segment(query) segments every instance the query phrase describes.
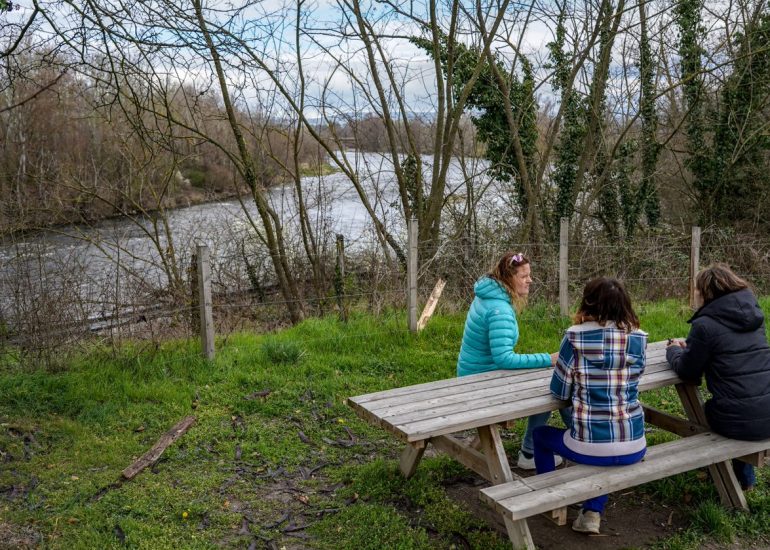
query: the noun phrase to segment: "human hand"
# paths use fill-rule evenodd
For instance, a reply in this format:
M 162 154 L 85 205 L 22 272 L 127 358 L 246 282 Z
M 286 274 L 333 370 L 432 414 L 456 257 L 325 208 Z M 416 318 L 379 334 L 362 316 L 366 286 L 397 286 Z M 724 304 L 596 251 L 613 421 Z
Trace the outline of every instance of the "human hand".
M 686 348 L 687 346 L 686 341 L 682 339 L 677 339 L 669 338 L 667 344 L 667 348 L 673 346 L 678 346 L 682 348 Z
M 551 361 L 551 365 L 552 367 L 556 365 L 559 355 L 559 353 L 558 352 L 550 354 Z

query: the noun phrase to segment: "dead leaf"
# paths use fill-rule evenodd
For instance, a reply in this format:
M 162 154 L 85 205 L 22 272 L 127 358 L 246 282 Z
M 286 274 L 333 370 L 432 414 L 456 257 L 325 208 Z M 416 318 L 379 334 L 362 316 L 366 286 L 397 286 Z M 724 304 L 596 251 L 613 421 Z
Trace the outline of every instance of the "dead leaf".
M 270 389 L 265 389 L 260 391 L 256 391 L 244 397 L 244 399 L 249 400 L 254 400 L 259 398 L 264 399 L 272 393 Z
M 309 498 L 305 495 L 298 495 L 294 498 L 302 503 L 306 505 L 309 505 Z

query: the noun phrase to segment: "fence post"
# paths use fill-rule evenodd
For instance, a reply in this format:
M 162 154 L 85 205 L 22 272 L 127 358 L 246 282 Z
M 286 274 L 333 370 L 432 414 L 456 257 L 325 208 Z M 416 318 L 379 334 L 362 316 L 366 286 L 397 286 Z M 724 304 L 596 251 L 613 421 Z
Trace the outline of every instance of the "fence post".
M 188 267 L 188 277 L 190 292 L 190 313 L 189 320 L 191 333 L 194 334 L 198 331 L 200 325 L 199 312 L 199 299 L 198 295 L 199 291 L 197 256 L 197 252 L 193 252 L 190 259 L 190 263 Z
M 696 305 L 695 292 L 696 288 L 695 281 L 699 269 L 700 259 L 700 252 L 701 230 L 700 226 L 693 226 L 691 236 L 690 266 L 689 293 L 689 303 L 691 308 L 695 309 Z
M 201 341 L 204 357 L 209 360 L 213 360 L 214 356 L 214 331 L 212 305 L 211 284 L 210 255 L 209 249 L 207 245 L 197 245 L 197 265 L 198 293 Z
M 341 321 L 346 322 L 348 321 L 347 305 L 344 298 L 345 288 L 345 277 L 344 238 L 343 234 L 336 234 L 336 245 L 337 259 L 336 264 L 334 285 L 340 314 Z
M 407 221 L 408 240 L 407 285 L 408 319 L 408 324 L 410 332 L 417 333 L 417 280 L 418 258 L 418 226 L 416 218 L 412 217 Z
M 570 306 L 569 302 L 568 279 L 568 258 L 569 236 L 569 217 L 562 217 L 560 220 L 559 259 L 559 295 L 560 313 L 563 317 L 568 315 Z

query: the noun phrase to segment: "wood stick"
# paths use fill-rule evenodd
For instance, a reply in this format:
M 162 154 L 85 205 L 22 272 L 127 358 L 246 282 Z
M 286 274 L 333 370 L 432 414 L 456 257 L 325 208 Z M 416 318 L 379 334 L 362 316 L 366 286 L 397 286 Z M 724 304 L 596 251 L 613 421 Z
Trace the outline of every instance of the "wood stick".
M 177 439 L 186 432 L 196 419 L 194 416 L 188 416 L 179 422 L 163 435 L 153 447 L 127 468 L 123 470 L 122 474 L 124 478 L 130 480 L 147 467 L 157 462 L 164 451 Z
M 417 330 L 420 331 L 426 327 L 428 321 L 434 312 L 438 302 L 446 283 L 443 279 L 439 278 L 433 290 L 430 295 L 417 324 Z

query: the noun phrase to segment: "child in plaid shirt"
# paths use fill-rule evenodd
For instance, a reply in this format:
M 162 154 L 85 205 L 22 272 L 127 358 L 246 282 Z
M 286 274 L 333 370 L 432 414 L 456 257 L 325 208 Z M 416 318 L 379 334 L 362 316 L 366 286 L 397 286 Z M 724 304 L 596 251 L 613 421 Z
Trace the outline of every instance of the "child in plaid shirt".
M 643 409 L 638 401 L 638 383 L 645 366 L 646 333 L 639 329 L 639 322 L 624 286 L 616 279 L 601 277 L 587 282 L 574 325 L 567 330 L 562 342 L 550 387 L 553 395 L 560 400 L 570 400 L 573 408 L 571 429 L 565 430 L 547 426 L 537 428 L 534 433 L 535 462 L 538 474 L 555 470 L 554 453 L 578 463 L 601 466 L 627 465 L 640 461 L 646 452 Z M 579 532 L 599 533 L 600 517 L 608 498 L 604 495 L 586 501 L 572 528 Z

